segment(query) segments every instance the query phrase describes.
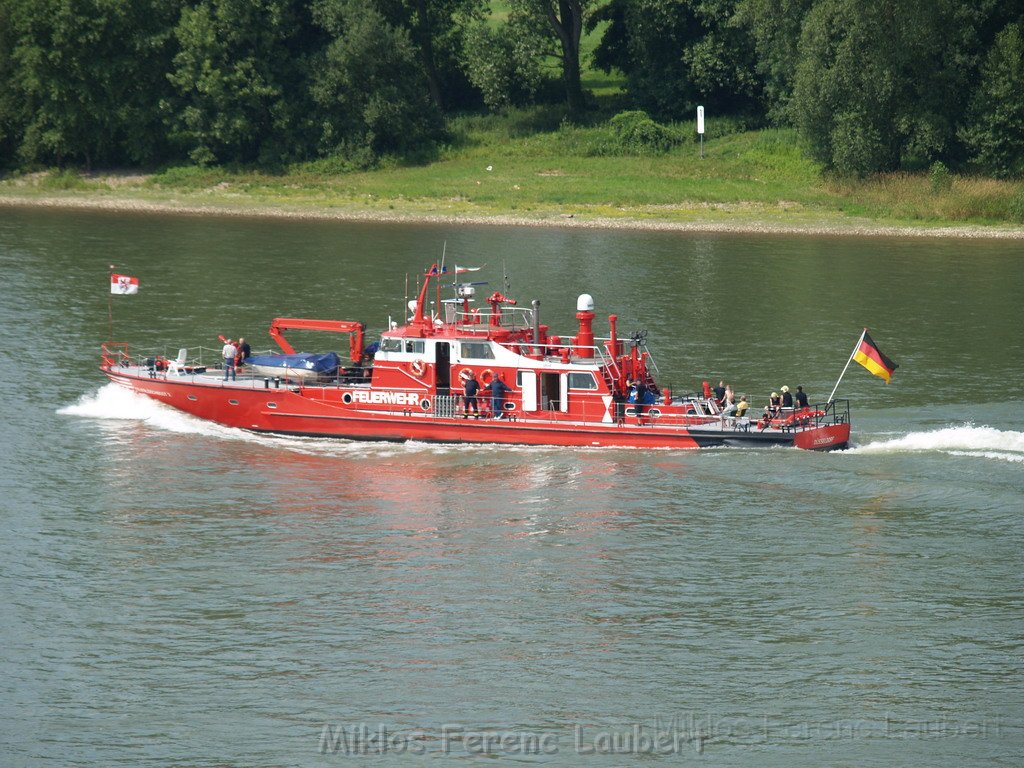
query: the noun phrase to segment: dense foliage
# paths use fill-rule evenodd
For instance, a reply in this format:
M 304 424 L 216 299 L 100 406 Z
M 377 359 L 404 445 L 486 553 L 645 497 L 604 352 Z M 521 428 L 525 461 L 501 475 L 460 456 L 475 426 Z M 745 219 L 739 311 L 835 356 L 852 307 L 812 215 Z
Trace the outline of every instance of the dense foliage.
M 617 138 L 636 151 L 663 151 L 682 138 L 651 120 L 688 121 L 701 103 L 711 119 L 729 116 L 745 125 L 793 125 L 809 155 L 827 170 L 856 177 L 887 170 L 939 168 L 1009 177 L 1024 176 L 1024 0 L 647 0 L 503 0 L 501 22 L 489 21 L 487 0 L 0 0 L 0 167 L 77 166 L 256 165 L 268 168 L 315 159 L 337 169 L 367 167 L 384 155 L 422 159 L 445 139 L 446 114 L 559 99 L 569 120 L 584 120 L 595 104 L 582 87 L 588 66 L 620 74 L 634 111 L 610 126 Z M 588 31 L 596 44 L 592 58 L 582 53 Z

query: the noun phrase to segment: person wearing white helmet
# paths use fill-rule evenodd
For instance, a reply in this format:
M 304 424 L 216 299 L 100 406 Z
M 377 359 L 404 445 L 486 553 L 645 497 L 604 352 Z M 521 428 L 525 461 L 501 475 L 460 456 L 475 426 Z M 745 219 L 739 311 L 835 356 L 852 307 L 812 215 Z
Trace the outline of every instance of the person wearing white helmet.
M 793 398 L 788 386 L 781 386 L 781 407 L 787 409 L 792 409 L 793 405 Z

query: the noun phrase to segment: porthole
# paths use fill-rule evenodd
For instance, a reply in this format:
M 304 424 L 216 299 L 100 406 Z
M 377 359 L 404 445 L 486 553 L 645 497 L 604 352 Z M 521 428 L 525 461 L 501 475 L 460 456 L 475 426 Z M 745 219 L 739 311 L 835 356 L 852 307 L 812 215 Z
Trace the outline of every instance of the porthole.
M 423 411 L 429 411 L 431 407 L 431 403 L 429 399 L 425 398 L 420 401 L 420 406 Z
M 239 405 L 239 401 L 236 399 L 229 399 L 229 404 L 235 406 Z
M 657 417 L 661 415 L 661 413 L 660 409 L 656 408 L 653 408 L 649 409 L 648 414 L 652 417 Z
M 190 395 L 187 395 L 187 399 L 191 401 L 197 401 L 198 397 L 192 394 L 188 394 Z
M 267 407 L 271 409 L 275 409 L 278 407 L 276 402 L 267 402 Z
M 347 392 L 342 395 L 342 402 L 347 405 L 351 404 L 353 401 L 352 393 Z

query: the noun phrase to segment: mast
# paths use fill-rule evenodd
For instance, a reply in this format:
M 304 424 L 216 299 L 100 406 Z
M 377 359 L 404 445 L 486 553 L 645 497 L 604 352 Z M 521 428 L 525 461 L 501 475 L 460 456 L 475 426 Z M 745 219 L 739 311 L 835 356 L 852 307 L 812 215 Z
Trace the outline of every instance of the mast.
M 868 329 L 865 327 L 862 332 L 849 357 L 847 362 L 842 371 L 829 397 L 827 402 L 831 403 L 841 381 L 861 344 Z

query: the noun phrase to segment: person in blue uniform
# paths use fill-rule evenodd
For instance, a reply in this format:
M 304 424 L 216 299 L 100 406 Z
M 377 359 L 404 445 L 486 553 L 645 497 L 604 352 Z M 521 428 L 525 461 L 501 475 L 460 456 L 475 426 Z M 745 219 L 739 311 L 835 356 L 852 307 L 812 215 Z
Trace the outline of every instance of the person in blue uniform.
M 630 388 L 627 403 L 634 404 L 635 415 L 639 424 L 641 420 L 643 405 L 654 403 L 654 395 L 645 384 L 638 380 L 636 381 L 626 382 Z
M 468 418 L 471 408 L 476 419 L 480 417 L 477 397 L 480 387 L 479 382 L 476 380 L 474 372 L 470 369 L 465 369 L 460 374 L 464 389 L 464 409 L 463 418 Z
M 500 419 L 504 417 L 504 403 L 505 395 L 510 389 L 504 382 L 502 378 L 502 373 L 495 373 L 489 384 L 485 388 L 491 391 L 491 405 L 493 418 Z

